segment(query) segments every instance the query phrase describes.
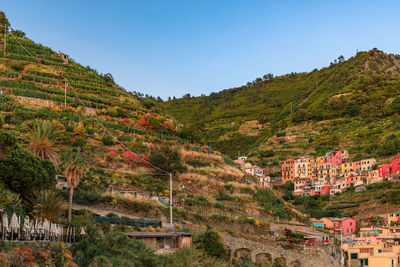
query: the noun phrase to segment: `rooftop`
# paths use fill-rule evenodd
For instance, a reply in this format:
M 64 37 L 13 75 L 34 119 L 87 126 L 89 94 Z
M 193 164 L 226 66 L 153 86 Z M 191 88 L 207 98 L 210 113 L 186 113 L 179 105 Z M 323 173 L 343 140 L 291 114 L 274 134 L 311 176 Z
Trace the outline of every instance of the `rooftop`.
M 130 232 L 126 234 L 130 237 L 168 237 L 185 236 L 192 236 L 192 234 L 191 233 L 183 232 Z

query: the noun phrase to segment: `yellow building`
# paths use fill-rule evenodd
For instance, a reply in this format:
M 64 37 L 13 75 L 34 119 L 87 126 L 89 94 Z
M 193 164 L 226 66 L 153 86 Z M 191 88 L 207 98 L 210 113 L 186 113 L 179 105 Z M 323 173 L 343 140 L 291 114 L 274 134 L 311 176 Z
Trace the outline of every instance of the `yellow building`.
M 347 163 L 342 163 L 340 167 L 341 168 L 341 172 L 344 176 L 346 178 L 350 176 L 354 173 L 353 162 L 345 162 Z
M 379 171 L 377 170 L 370 170 L 372 171 L 368 171 L 367 176 L 367 184 L 371 184 L 377 182 L 379 182 L 383 180 L 383 178 L 380 178 L 379 175 Z
M 372 170 L 373 166 L 377 164 L 377 161 L 373 158 L 368 158 L 370 159 L 365 159 L 360 161 L 361 163 L 361 171 L 368 171 Z
M 348 257 L 347 266 L 352 267 L 398 267 L 400 256 L 398 256 L 400 247 L 400 245 L 394 245 L 389 247 L 386 243 L 375 244 L 365 245 L 356 243 L 354 244 L 350 244 L 347 249 L 347 255 Z
M 318 173 L 317 160 L 316 158 L 309 158 L 307 161 L 307 165 L 308 179 L 313 180 L 316 176 L 317 178 Z

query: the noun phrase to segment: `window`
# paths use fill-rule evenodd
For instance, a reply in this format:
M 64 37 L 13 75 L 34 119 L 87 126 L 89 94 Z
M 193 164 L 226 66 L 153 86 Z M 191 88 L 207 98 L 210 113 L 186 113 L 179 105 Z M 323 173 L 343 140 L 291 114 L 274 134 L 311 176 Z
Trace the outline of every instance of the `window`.
M 364 265 L 367 266 L 368 266 L 368 258 L 364 259 Z
M 351 259 L 357 259 L 358 258 L 358 254 L 356 253 L 351 253 Z
M 378 248 L 377 253 L 382 253 L 382 251 L 383 250 L 379 249 Z

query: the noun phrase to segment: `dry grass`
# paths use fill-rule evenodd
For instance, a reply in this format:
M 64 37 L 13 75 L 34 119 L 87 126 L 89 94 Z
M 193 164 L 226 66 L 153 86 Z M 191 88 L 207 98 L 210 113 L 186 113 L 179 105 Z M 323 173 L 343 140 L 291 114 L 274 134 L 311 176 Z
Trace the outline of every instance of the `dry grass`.
M 245 184 L 237 182 L 231 182 L 227 183 L 227 185 L 231 185 L 235 188 L 249 188 L 255 191 L 256 190 L 256 186 L 253 184 Z
M 194 151 L 190 151 L 182 149 L 179 150 L 182 158 L 190 158 L 205 161 L 210 161 L 215 162 L 220 164 L 224 164 L 224 161 L 222 157 L 218 155 L 203 153 Z
M 238 180 L 242 178 L 243 176 L 243 172 L 231 166 L 225 165 L 224 166 L 220 168 L 206 167 L 201 167 L 197 168 L 189 166 L 187 170 L 194 172 L 203 172 L 211 176 L 215 176 L 221 178 L 232 178 Z
M 139 194 L 135 196 L 133 194 L 127 193 L 121 193 L 114 191 L 110 192 L 112 193 L 106 193 L 103 195 L 110 195 L 114 198 L 121 198 L 126 199 L 133 202 L 147 203 L 151 203 L 154 205 L 159 206 L 163 206 L 158 201 L 150 199 L 144 198 L 142 198 Z
M 0 71 L 4 71 L 8 69 L 7 68 L 4 64 L 0 64 Z
M 49 68 L 44 66 L 39 66 L 35 64 L 28 64 L 28 65 L 24 67 L 24 72 L 27 72 L 29 70 L 34 70 L 46 73 L 54 74 L 58 75 L 59 73 L 54 69 Z

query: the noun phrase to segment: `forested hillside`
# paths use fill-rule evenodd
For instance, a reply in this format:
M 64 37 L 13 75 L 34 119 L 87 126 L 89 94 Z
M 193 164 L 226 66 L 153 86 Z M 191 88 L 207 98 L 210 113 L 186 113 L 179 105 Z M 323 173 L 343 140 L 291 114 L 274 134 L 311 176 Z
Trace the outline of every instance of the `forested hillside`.
M 197 131 L 202 133 L 203 139 L 217 149 L 232 156 L 236 156 L 238 152 L 257 151 L 261 145 L 265 151 L 270 144 L 277 143 L 276 150 L 283 150 L 282 145 L 291 145 L 299 154 L 303 149 L 312 153 L 328 149 L 343 148 L 356 150 L 357 146 L 372 145 L 354 152 L 358 153 L 379 154 L 379 142 L 385 141 L 387 136 L 396 130 L 386 125 L 387 121 L 392 121 L 400 111 L 400 100 L 398 96 L 400 91 L 400 59 L 398 55 L 387 54 L 376 49 L 365 52 L 361 52 L 345 61 L 341 56 L 327 67 L 307 73 L 293 73 L 277 77 L 268 74 L 244 86 L 213 93 L 208 96 L 192 97 L 187 95 L 180 99 L 174 99 L 165 103 L 165 109 L 177 119 L 190 125 Z M 250 121 L 255 121 L 251 131 L 246 131 L 242 128 Z M 295 132 L 295 137 L 279 141 L 277 137 L 289 135 Z M 356 135 L 351 132 L 368 128 L 369 132 Z M 297 136 L 305 140 L 303 147 L 296 143 Z M 374 144 L 368 143 L 370 136 Z M 396 136 L 389 137 L 397 142 Z

